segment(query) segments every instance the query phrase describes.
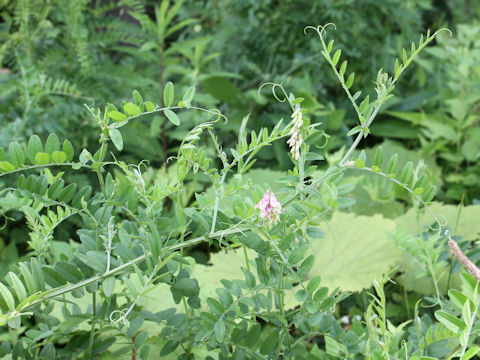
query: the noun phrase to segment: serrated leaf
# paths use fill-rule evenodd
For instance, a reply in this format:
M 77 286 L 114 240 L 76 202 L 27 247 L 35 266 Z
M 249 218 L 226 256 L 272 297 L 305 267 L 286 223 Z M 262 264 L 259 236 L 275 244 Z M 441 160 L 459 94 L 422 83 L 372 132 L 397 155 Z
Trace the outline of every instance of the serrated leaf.
M 174 99 L 174 86 L 172 82 L 169 82 L 165 85 L 163 97 L 164 101 L 164 105 L 165 107 L 169 107 L 172 106 Z
M 117 149 L 118 151 L 122 151 L 123 147 L 123 138 L 119 130 L 115 129 L 110 129 L 109 131 L 110 137 L 114 145 Z
M 165 108 L 164 113 L 168 120 L 174 124 L 176 126 L 180 125 L 180 120 L 176 114 L 172 111 L 170 109 L 166 109 Z

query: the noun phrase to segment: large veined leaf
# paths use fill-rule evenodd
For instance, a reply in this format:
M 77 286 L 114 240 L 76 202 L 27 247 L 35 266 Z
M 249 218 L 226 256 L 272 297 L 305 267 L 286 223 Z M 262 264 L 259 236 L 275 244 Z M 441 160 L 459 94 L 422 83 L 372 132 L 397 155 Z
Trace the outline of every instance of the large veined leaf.
M 209 262 L 213 265 L 209 266 L 197 264 L 193 266 L 192 276 L 197 279 L 200 287 L 200 298 L 205 299 L 208 297 L 216 297 L 215 289 L 223 287 L 220 281 L 221 279 L 234 280 L 244 280 L 245 276 L 240 267 L 246 267 L 246 263 L 244 253 L 242 249 L 239 249 L 235 251 L 229 250 L 228 252 L 222 251 L 211 255 Z M 252 273 L 256 274 L 254 269 L 255 263 L 255 251 L 248 249 L 247 252 L 249 263 L 252 268 Z
M 435 214 L 442 225 L 446 225 L 450 230 L 450 235 L 461 235 L 464 240 L 473 240 L 477 239 L 480 232 L 480 222 L 477 220 L 480 219 L 480 206 L 476 205 L 466 206 L 461 208 L 453 205 L 446 205 L 439 203 L 434 203 L 429 206 L 430 211 L 423 210 L 417 220 L 416 209 L 411 209 L 404 214 L 396 219 L 397 228 L 405 230 L 412 234 L 418 234 L 420 230 L 426 226 L 438 227 L 432 214 Z
M 395 222 L 378 215 L 368 217 L 336 212 L 330 221 L 324 238 L 316 240 L 312 247 L 311 251 L 315 256 L 315 262 L 307 277 L 312 278 L 320 274 L 322 281 L 322 285 L 333 289 L 338 287 L 342 290 L 349 291 L 359 291 L 372 285 L 371 278 L 387 272 L 396 264 L 401 253 L 387 237 L 395 228 Z
M 435 221 L 433 215 L 434 214 L 442 225 L 450 228 L 450 235 L 459 235 L 465 240 L 473 240 L 477 239 L 480 232 L 480 206 L 473 205 L 460 208 L 453 205 L 444 205 L 440 203 L 434 203 L 429 206 L 429 212 L 424 208 L 417 219 L 416 209 L 411 209 L 394 221 L 397 223 L 397 229 L 403 230 L 412 235 L 418 235 L 426 226 L 439 227 Z M 408 290 L 412 290 L 422 294 L 433 294 L 435 290 L 432 281 L 426 276 L 418 277 L 420 272 L 419 265 L 409 256 L 403 256 L 400 265 L 405 272 L 405 285 Z M 445 292 L 449 287 L 456 287 L 460 284 L 459 276 L 459 272 L 451 276 L 450 280 L 446 276 L 440 277 L 439 285 L 440 291 Z M 447 285 L 448 280 L 451 282 Z
M 316 241 L 306 254 L 315 254 L 315 261 L 312 269 L 308 275 L 308 279 L 320 274 L 322 280 L 321 284 L 332 289 L 339 287 L 345 291 L 358 291 L 370 287 L 372 278 L 386 272 L 396 264 L 401 253 L 388 238 L 387 234 L 393 232 L 395 228 L 395 223 L 378 215 L 371 217 L 359 216 L 337 212 L 329 222 L 328 230 L 325 237 Z M 230 251 L 213 254 L 210 260 L 213 266 L 196 265 L 194 269 L 194 277 L 199 281 L 201 297 L 214 295 L 214 289 L 221 286 L 219 274 L 225 279 L 245 279 L 240 267 L 245 267 L 245 259 L 242 251 Z M 251 264 L 254 268 L 254 252 L 249 250 L 248 255 Z M 294 304 L 293 296 L 288 302 Z

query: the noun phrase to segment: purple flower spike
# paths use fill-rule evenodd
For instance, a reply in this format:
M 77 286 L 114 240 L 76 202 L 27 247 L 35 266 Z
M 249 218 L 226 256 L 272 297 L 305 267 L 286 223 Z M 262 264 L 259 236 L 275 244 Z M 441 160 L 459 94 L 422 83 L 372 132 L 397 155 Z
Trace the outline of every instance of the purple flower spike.
M 281 205 L 276 198 L 273 192 L 267 190 L 265 194 L 258 204 L 255 205 L 255 208 L 260 209 L 260 218 L 261 218 L 271 226 L 276 224 L 279 220 L 279 216 L 282 209 Z

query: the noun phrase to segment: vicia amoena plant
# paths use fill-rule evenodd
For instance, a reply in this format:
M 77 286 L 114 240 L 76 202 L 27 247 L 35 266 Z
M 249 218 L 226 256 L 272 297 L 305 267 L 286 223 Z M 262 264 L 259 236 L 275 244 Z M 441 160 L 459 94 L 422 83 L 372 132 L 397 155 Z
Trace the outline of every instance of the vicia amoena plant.
M 410 194 L 417 208 L 428 206 L 435 194 L 435 187 L 422 169 L 410 162 L 398 171 L 396 155 L 386 160 L 380 146 L 371 160 L 358 148 L 385 102 L 389 100 L 401 75 L 437 34 L 428 32 L 397 60 L 392 75 L 380 69 L 375 80 L 376 99 L 353 92 L 355 75 L 347 73 L 347 61 L 341 61 L 341 49 L 334 51 L 334 40 L 326 41 L 326 26 L 307 27 L 317 33 L 323 48 L 322 53 L 349 99 L 359 122 L 347 135 L 355 138 L 339 162 L 327 167 L 323 162 L 328 135 L 322 130 L 322 124 L 312 120 L 302 101 L 279 84 L 269 83 L 274 98 L 289 105 L 288 123 L 279 122 L 273 129 L 263 128 L 257 132 L 248 130 L 249 115 L 241 123 L 236 144 L 227 146 L 216 135 L 216 130 L 229 119 L 217 110 L 200 108 L 194 105 L 195 88 L 190 88 L 179 100 L 172 83 L 165 84 L 161 106 L 144 99 L 138 90 L 118 106 L 109 103 L 103 110 L 87 108 L 99 128 L 98 148 L 76 151 L 68 140 L 61 141 L 54 133 L 44 141 L 34 134 L 26 143 L 12 142 L 6 150 L 0 149 L 0 176 L 5 179 L 1 202 L 4 219 L 25 219 L 30 231 L 30 257 L 19 263 L 0 284 L 0 322 L 8 331 L 3 351 L 11 353 L 13 358 L 107 358 L 307 359 L 357 358 L 362 354 L 371 359 L 407 358 L 424 354 L 421 345 L 404 346 L 397 335 L 403 333 L 388 322 L 382 289 L 386 279 L 372 281 L 376 294 L 365 313 L 365 327 L 359 322 L 353 322 L 351 333 L 343 329 L 335 319 L 339 303 L 350 295 L 348 291 L 322 286 L 322 279 L 312 273 L 316 256 L 311 247 L 322 241 L 328 220 L 341 209 L 347 212 L 353 200 L 349 195 L 355 186 L 344 182 L 344 174 L 350 171 L 378 175 L 399 186 Z M 132 165 L 122 159 L 123 142 L 122 131 L 128 131 L 130 124 L 161 113 L 175 126 L 180 125 L 183 112 L 194 112 L 199 120 L 179 145 L 176 157 L 169 159 L 169 174 L 148 167 L 148 161 Z M 281 179 L 264 178 L 255 182 L 249 175 L 253 171 L 257 153 L 274 142 L 284 142 L 288 145 L 292 167 Z M 455 304 L 463 308 L 463 324 L 443 310 L 436 316 L 457 325 L 462 340 L 461 355 L 467 354 L 479 300 L 469 295 L 478 290 L 466 277 L 467 295 L 453 294 Z M 229 259 L 224 267 L 197 264 L 191 254 L 198 247 L 207 247 Z M 73 231 L 69 243 L 56 241 L 55 232 L 67 223 Z M 92 173 L 95 180 L 88 184 L 81 180 Z M 31 324 L 31 329 L 24 333 L 24 324 Z

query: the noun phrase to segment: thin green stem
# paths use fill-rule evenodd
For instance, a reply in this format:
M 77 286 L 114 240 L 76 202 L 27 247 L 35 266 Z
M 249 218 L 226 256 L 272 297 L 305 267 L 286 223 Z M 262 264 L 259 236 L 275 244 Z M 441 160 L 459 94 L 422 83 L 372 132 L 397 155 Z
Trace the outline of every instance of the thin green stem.
M 146 260 L 147 256 L 152 256 L 151 252 L 149 252 L 104 273 L 103 274 L 94 276 L 74 284 L 65 285 L 32 295 L 19 305 L 14 313 L 10 314 L 10 317 L 15 317 L 21 315 L 23 310 L 41 303 L 47 300 L 89 285 L 110 276 L 119 274 L 134 265 L 142 262 Z M 167 250 L 174 251 L 193 246 L 213 238 L 240 233 L 250 230 L 250 226 L 244 228 L 232 229 L 217 231 L 216 233 L 194 238 L 184 242 L 173 245 L 167 247 Z
M 247 249 L 245 245 L 243 243 L 242 245 L 246 266 L 248 271 L 250 271 L 250 266 L 248 256 Z
M 96 292 L 94 292 L 92 293 L 93 313 L 92 322 L 92 326 L 90 334 L 88 352 L 89 357 L 93 359 L 93 355 L 92 350 L 93 352 L 93 346 L 95 331 L 95 326 L 96 318 L 95 320 L 96 314 Z
M 23 171 L 31 170 L 32 169 L 49 167 L 58 166 L 70 166 L 68 167 L 78 166 L 82 168 L 87 168 L 91 169 L 93 167 L 90 165 L 83 164 L 79 163 L 69 162 L 65 162 L 63 163 L 54 163 L 42 165 L 28 165 L 11 171 L 5 172 L 0 173 L 0 177 L 12 174 Z

